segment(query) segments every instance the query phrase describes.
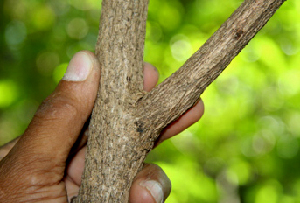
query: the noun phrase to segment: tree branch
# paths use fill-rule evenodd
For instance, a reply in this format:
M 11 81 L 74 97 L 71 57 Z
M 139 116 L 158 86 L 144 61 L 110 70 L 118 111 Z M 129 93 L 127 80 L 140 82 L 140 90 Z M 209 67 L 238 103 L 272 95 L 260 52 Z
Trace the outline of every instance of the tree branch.
M 143 93 L 143 48 L 148 0 L 103 0 L 101 21 L 98 41 L 96 47 L 96 54 L 101 64 L 101 82 L 89 129 L 88 148 L 86 159 L 86 165 L 81 184 L 79 195 L 73 202 L 99 202 L 103 203 L 110 202 L 127 203 L 131 184 L 136 174 L 140 169 L 147 154 L 152 148 L 162 129 L 169 123 L 175 120 L 187 110 L 193 106 L 208 85 L 212 83 L 233 59 L 248 43 L 283 3 L 285 0 L 246 0 L 205 44 L 175 73 L 148 94 Z
M 74 202 L 128 202 L 130 186 L 136 174 L 142 165 L 146 152 L 141 152 L 138 139 L 140 134 L 136 130 L 136 124 L 134 123 L 136 111 L 132 106 L 143 94 L 143 52 L 148 4 L 148 0 L 102 0 L 102 8 L 101 21 L 98 39 L 95 52 L 100 64 L 101 70 L 101 79 L 98 93 L 98 97 L 95 103 L 89 127 L 89 136 L 88 141 L 85 168 L 80 189 L 79 196 Z
M 219 75 L 248 43 L 256 34 L 270 19 L 285 0 L 246 0 L 227 20 L 199 50 L 193 54 L 179 70 L 164 81 L 157 87 L 153 89 L 150 93 L 144 96 L 142 101 L 139 102 L 140 115 L 140 119 L 145 121 L 150 120 L 152 125 L 146 124 L 152 127 L 154 131 L 160 132 L 166 125 L 175 120 L 198 101 L 199 97 L 204 91 Z

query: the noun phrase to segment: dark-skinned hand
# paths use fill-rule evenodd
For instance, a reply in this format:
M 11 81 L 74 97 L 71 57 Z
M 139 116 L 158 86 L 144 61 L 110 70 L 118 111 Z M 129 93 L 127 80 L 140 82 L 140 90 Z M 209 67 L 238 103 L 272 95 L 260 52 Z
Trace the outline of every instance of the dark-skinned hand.
M 99 84 L 100 76 L 100 67 L 93 53 L 87 51 L 76 53 L 68 66 L 66 74 L 52 94 L 42 103 L 23 135 L 0 148 L 0 202 L 11 203 L 25 202 L 60 203 L 65 203 L 78 194 L 82 174 L 84 167 L 87 137 L 85 134 L 87 123 L 95 101 Z M 143 170 L 138 173 L 132 185 L 130 192 L 130 203 L 158 203 L 162 202 L 169 196 L 171 189 L 171 182 L 161 168 L 156 165 L 150 164 L 145 164 Z M 199 120 L 204 111 L 204 106 L 201 100 L 194 107 L 189 110 L 175 122 L 171 123 L 163 132 L 158 141 L 159 143 L 177 134 Z M 158 74 L 156 68 L 145 62 L 144 69 L 144 90 L 149 91 L 155 86 L 158 80 Z

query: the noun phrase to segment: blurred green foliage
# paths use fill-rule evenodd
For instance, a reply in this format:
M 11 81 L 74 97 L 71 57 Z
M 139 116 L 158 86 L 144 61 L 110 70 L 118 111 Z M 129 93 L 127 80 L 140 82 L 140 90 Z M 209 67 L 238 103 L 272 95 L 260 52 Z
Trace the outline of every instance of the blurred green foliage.
M 238 203 L 242 202 L 267 203 L 293 203 L 300 202 L 300 156 L 299 152 L 300 130 L 300 54 L 299 50 L 300 38 L 300 1 L 287 1 L 263 29 L 236 58 L 220 77 L 210 86 L 202 96 L 206 107 L 206 112 L 201 121 L 179 135 L 163 143 L 149 155 L 148 161 L 159 163 L 171 179 L 173 185 L 171 197 L 165 202 L 172 203 L 192 203 L 196 202 L 211 203 Z M 2 0 L 1 18 L 0 105 L 0 145 L 23 133 L 41 101 L 53 90 L 63 74 L 69 61 L 75 52 L 82 50 L 93 51 L 97 36 L 101 5 L 98 0 Z M 224 1 L 220 0 L 150 0 L 145 51 L 145 60 L 157 66 L 161 75 L 160 82 L 178 69 L 211 35 L 243 1 L 235 0 Z

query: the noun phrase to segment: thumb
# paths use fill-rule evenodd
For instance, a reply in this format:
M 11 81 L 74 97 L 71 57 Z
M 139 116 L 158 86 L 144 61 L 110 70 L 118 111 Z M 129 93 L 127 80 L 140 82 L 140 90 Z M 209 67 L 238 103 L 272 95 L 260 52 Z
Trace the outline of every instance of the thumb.
M 97 93 L 100 77 L 100 70 L 99 65 L 93 54 L 89 52 L 78 52 L 70 62 L 64 77 L 51 95 L 42 103 L 27 129 L 16 145 L 10 152 L 4 161 L 13 163 L 7 163 L 11 168 L 29 171 L 35 171 L 39 173 L 47 171 L 48 172 L 43 174 L 43 179 L 47 175 L 49 171 L 55 171 L 56 177 L 51 177 L 53 181 L 58 181 L 64 174 L 66 160 L 71 149 L 74 143 L 80 134 L 82 128 L 91 113 Z

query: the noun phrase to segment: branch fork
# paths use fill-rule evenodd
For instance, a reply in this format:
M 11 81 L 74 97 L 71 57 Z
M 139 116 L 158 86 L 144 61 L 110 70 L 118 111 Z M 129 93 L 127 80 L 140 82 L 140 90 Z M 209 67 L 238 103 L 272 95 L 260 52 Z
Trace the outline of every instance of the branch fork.
M 103 0 L 101 19 L 98 41 L 96 45 L 95 53 L 99 60 L 101 68 L 101 81 L 90 124 L 85 168 L 78 197 L 73 200 L 74 203 L 88 203 L 92 202 L 111 203 L 127 203 L 129 199 L 129 190 L 133 180 L 140 169 L 146 156 L 153 146 L 163 128 L 183 114 L 196 103 L 208 85 L 212 83 L 219 75 L 267 22 L 284 2 L 284 0 L 246 0 L 241 5 L 199 50 L 174 74 L 148 93 L 143 93 L 143 53 L 148 4 L 148 0 Z

